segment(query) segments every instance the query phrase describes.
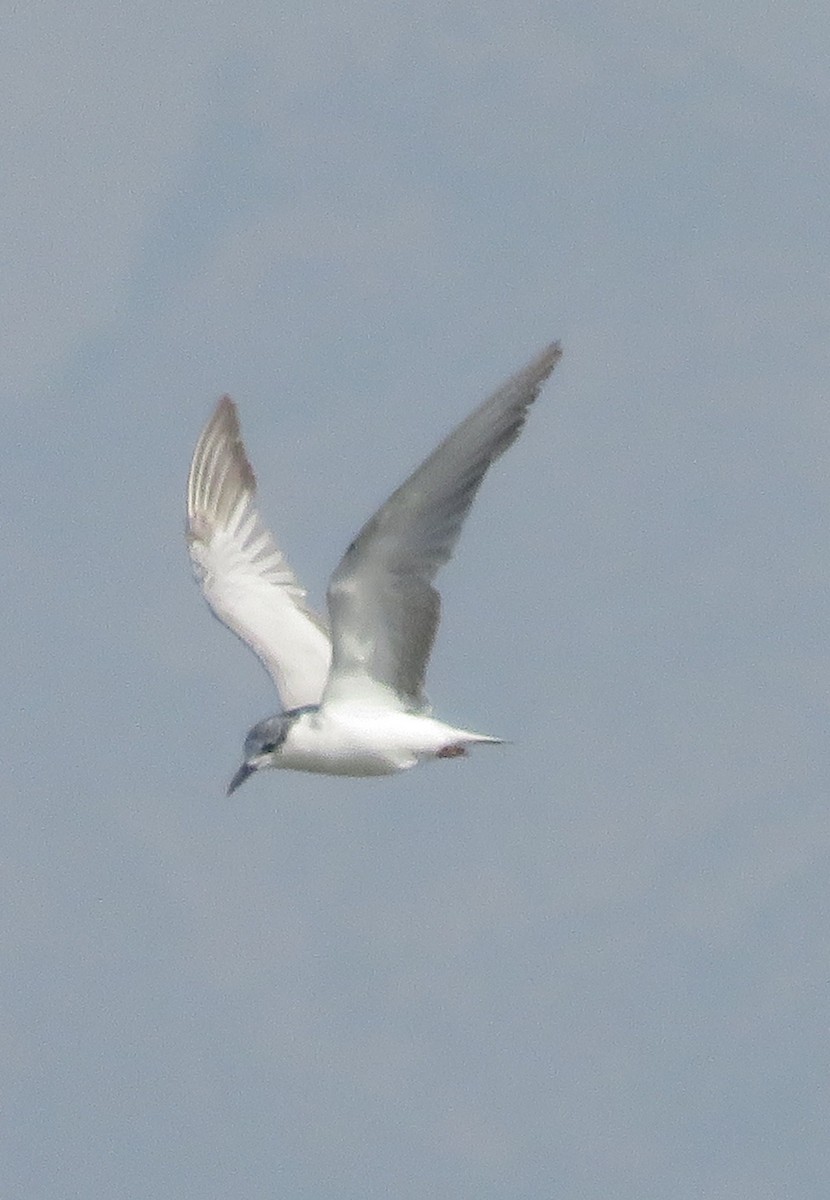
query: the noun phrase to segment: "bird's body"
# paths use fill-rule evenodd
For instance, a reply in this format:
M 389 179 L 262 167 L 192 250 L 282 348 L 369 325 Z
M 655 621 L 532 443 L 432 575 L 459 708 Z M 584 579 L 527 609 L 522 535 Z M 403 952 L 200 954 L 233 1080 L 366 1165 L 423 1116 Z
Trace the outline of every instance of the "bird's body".
M 246 740 L 244 761 L 231 782 L 229 793 L 255 771 L 271 767 L 337 775 L 370 776 L 396 773 L 427 759 L 463 756 L 468 746 L 501 740 L 448 725 L 433 718 L 422 687 L 439 617 L 440 599 L 431 582 L 441 565 L 449 558 L 484 473 L 520 432 L 528 409 L 562 353 L 555 343 L 465 419 L 374 515 L 346 551 L 327 589 L 330 627 L 306 606 L 304 593 L 255 510 L 255 480 L 241 440 L 235 406 L 227 396 L 222 399 L 196 445 L 188 483 L 188 543 L 195 573 L 213 611 L 257 653 L 273 678 L 285 708 L 252 728 Z
M 463 754 L 467 746 L 477 743 L 497 743 L 499 739 L 455 728 L 422 713 L 411 713 L 395 709 L 360 709 L 309 706 L 280 715 L 289 721 L 280 749 L 281 765 L 286 768 L 318 773 L 363 777 L 393 774 L 416 765 L 419 761 L 435 757 L 455 757 Z

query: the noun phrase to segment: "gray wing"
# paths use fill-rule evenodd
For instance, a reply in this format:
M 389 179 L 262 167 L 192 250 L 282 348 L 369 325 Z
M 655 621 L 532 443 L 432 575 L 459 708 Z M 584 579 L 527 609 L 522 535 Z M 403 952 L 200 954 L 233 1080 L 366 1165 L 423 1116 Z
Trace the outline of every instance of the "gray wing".
M 561 356 L 560 344 L 554 343 L 498 390 L 455 429 L 368 522 L 346 552 L 331 579 L 327 595 L 333 642 L 332 666 L 323 698 L 323 704 L 379 706 L 423 710 L 427 703 L 423 689 L 426 668 L 440 617 L 440 596 L 431 584 L 441 566 L 450 558 L 475 495 L 490 464 L 510 446 L 522 429 L 528 409 Z
M 328 675 L 331 647 L 325 624 L 305 603 L 305 593 L 260 519 L 255 506 L 255 479 L 242 443 L 235 405 L 227 396 L 221 400 L 196 445 L 189 475 L 187 505 L 187 539 L 193 570 L 213 613 L 254 650 L 272 677 L 286 709 L 319 701 Z

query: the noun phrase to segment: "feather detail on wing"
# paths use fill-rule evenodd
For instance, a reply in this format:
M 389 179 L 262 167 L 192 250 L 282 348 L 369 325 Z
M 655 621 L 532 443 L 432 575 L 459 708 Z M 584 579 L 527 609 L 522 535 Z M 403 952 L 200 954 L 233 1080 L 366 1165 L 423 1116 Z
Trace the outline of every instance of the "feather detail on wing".
M 286 710 L 319 701 L 328 675 L 332 647 L 324 621 L 305 604 L 305 593 L 259 517 L 255 504 L 255 479 L 241 439 L 236 407 L 228 396 L 222 398 L 196 445 L 188 480 L 187 513 L 187 540 L 194 572 L 207 601 L 216 616 L 255 651 L 274 680 Z
M 328 599 L 333 645 L 332 669 L 322 702 L 327 704 L 380 706 L 422 711 L 428 706 L 423 689 L 425 672 L 440 617 L 440 596 L 431 584 L 441 566 L 450 558 L 475 495 L 489 466 L 510 446 L 522 430 L 528 409 L 561 356 L 560 346 L 555 342 L 465 419 L 369 520 L 343 557 L 329 584 Z

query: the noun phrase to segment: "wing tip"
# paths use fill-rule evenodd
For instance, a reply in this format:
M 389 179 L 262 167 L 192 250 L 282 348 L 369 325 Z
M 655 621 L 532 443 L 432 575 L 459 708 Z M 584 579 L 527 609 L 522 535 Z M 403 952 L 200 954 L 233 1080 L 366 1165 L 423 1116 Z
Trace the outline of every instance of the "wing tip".
M 232 455 L 240 473 L 242 486 L 253 494 L 256 490 L 256 476 L 247 455 L 242 436 L 237 405 L 228 394 L 224 394 L 219 400 L 216 411 L 225 424 L 226 435 L 231 445 Z
M 223 498 L 228 500 L 243 491 L 253 496 L 256 491 L 256 478 L 243 443 L 236 404 L 227 393 L 220 397 L 211 416 L 204 427 L 194 450 L 188 478 L 187 509 L 191 525 L 199 518 L 209 519 L 222 504 Z
M 557 339 L 550 343 L 520 372 L 520 376 L 525 378 L 535 383 L 537 388 L 547 379 L 563 356 L 564 351 L 561 342 Z
M 550 359 L 551 369 L 557 364 L 564 354 L 564 350 L 561 342 L 558 338 L 551 342 L 543 353 Z

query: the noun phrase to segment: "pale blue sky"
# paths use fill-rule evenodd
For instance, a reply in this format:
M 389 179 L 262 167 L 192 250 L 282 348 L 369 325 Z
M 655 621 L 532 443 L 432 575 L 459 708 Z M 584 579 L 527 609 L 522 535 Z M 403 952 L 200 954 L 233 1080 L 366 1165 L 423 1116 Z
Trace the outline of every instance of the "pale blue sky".
M 6 800 L 1 834 L 4 1195 L 32 1200 L 259 1200 L 434 1200 L 754 1200 L 825 1197 L 830 1179 L 828 591 L 828 134 L 830 14 L 825 4 L 544 4 L 216 3 L 35 3 L 8 12 L 0 41 L 4 370 L 6 586 L 3 597 Z M 519 442 L 487 481 L 443 585 L 445 613 L 429 687 L 442 716 L 513 739 L 512 746 L 376 782 L 265 774 L 224 800 L 247 727 L 276 707 L 265 673 L 210 617 L 190 579 L 183 542 L 183 491 L 190 451 L 219 393 L 234 394 L 261 487 L 262 509 L 317 602 L 348 538 L 459 416 L 555 335 L 567 352 Z

